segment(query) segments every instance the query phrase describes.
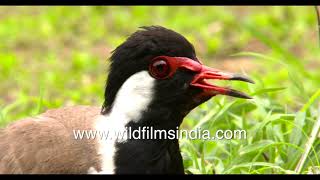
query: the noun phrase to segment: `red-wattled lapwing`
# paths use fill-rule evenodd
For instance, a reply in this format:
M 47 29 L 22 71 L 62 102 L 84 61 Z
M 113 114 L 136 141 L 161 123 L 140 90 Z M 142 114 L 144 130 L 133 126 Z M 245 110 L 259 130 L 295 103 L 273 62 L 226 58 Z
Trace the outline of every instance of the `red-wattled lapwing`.
M 0 131 L 0 173 L 127 173 L 184 173 L 182 159 L 177 139 L 143 139 L 105 140 L 100 138 L 76 140 L 74 136 L 74 130 L 94 130 L 98 131 L 111 130 L 123 130 L 129 127 L 134 130 L 142 126 L 165 130 L 176 129 L 182 122 L 183 118 L 194 108 L 216 95 L 220 94 L 243 98 L 251 98 L 238 91 L 213 85 L 207 82 L 206 79 L 223 80 L 239 80 L 253 83 L 250 79 L 243 76 L 224 72 L 205 66 L 197 59 L 193 45 L 181 35 L 171 30 L 157 26 L 145 27 L 131 35 L 125 42 L 115 49 L 111 57 L 111 63 L 105 91 L 105 101 L 102 108 L 85 106 L 68 107 L 48 111 L 38 116 L 17 121 Z

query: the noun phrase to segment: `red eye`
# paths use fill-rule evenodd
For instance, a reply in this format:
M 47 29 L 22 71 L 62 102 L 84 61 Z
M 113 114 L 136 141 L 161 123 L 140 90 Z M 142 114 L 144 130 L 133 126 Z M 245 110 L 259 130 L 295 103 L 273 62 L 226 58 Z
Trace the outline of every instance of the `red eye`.
M 158 60 L 156 60 L 151 63 L 149 67 L 149 72 L 151 75 L 153 77 L 157 79 L 164 79 L 168 77 L 170 73 L 170 69 L 169 65 L 166 60 L 160 59 Z

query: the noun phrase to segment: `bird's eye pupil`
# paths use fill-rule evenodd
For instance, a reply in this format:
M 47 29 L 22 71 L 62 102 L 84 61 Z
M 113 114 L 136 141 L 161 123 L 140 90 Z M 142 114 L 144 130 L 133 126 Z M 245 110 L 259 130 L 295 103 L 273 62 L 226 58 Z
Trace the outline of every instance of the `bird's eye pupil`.
M 158 72 L 163 72 L 165 68 L 163 64 L 158 64 L 160 65 L 156 66 Z
M 157 79 L 163 79 L 167 77 L 170 73 L 170 69 L 168 64 L 167 61 L 163 60 L 157 60 L 151 63 L 149 71 L 151 75 L 152 76 Z

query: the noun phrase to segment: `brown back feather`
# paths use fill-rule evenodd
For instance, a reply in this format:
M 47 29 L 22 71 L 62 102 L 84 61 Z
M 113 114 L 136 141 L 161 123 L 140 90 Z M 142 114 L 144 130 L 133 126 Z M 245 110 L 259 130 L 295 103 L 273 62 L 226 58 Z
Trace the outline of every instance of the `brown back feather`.
M 78 106 L 74 107 L 67 107 L 58 109 L 50 110 L 36 117 L 23 119 L 10 124 L 7 128 L 0 130 L 0 173 L 86 173 L 90 167 L 94 167 L 98 171 L 101 169 L 95 140 L 75 140 L 73 134 L 73 130 L 78 130 L 93 129 L 94 120 L 100 113 L 100 108 L 96 107 L 82 106 Z

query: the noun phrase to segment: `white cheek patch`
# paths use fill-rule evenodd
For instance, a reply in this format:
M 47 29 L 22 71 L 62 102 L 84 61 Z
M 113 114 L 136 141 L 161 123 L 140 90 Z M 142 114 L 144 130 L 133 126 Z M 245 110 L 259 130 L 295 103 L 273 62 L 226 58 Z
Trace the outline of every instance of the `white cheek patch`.
M 117 117 L 126 118 L 126 123 L 132 120 L 137 120 L 140 118 L 142 111 L 144 111 L 149 104 L 152 99 L 154 92 L 153 90 L 154 88 L 155 79 L 151 77 L 147 71 L 141 71 L 131 76 L 122 86 L 117 93 L 115 101 L 112 109 L 110 114 L 113 118 L 117 119 Z
M 117 94 L 110 113 L 104 116 L 101 115 L 96 121 L 96 130 L 101 131 L 109 131 L 111 134 L 115 131 L 120 132 L 124 132 L 126 124 L 131 121 L 137 121 L 141 118 L 142 114 L 148 107 L 151 101 L 154 94 L 154 89 L 155 79 L 151 77 L 147 71 L 141 71 L 131 76 L 122 86 L 119 90 Z M 117 140 L 114 138 L 106 140 L 104 139 L 98 139 L 98 153 L 101 157 L 101 163 L 102 171 L 98 172 L 94 169 L 89 169 L 87 173 L 98 173 L 113 174 L 115 169 L 114 161 L 114 157 L 117 150 L 115 146 L 115 142 L 121 142 L 121 140 Z M 123 138 L 122 141 L 126 141 Z

